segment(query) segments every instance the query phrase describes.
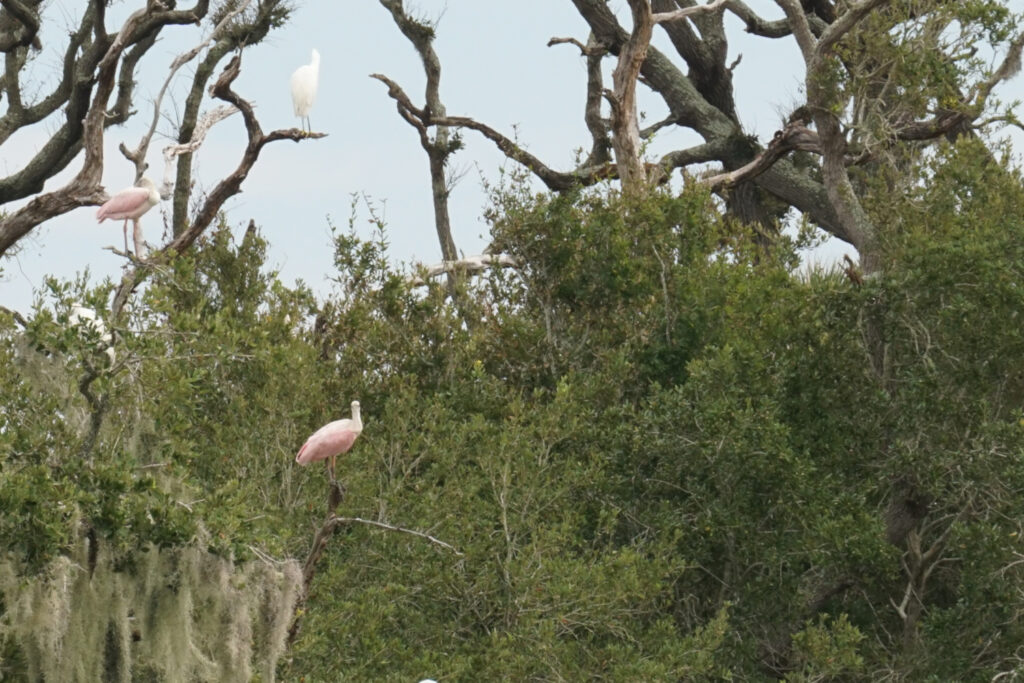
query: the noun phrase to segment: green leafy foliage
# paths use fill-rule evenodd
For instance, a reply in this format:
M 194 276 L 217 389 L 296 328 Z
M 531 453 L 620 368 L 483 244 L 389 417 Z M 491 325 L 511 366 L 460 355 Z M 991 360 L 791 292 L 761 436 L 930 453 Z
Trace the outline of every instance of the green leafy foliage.
M 336 228 L 336 292 L 324 301 L 282 285 L 263 267 L 266 245 L 253 228 L 236 243 L 227 224 L 155 278 L 114 327 L 116 360 L 108 363 L 98 336 L 65 325 L 72 299 L 99 306 L 110 288 L 55 282 L 25 328 L 1 319 L 0 537 L 27 577 L 76 551 L 89 532 L 120 571 L 144 575 L 154 549 L 195 548 L 243 567 L 305 556 L 326 508 L 327 484 L 321 467 L 297 468 L 293 455 L 307 435 L 360 399 L 366 428 L 353 450 L 337 463 L 346 493 L 337 514 L 417 530 L 456 547 L 457 553 L 424 537 L 347 520 L 330 539 L 301 610 L 298 635 L 277 666 L 283 680 L 584 680 L 986 680 L 1019 666 L 1024 468 L 1024 347 L 1019 330 L 1024 301 L 1024 194 L 1019 176 L 968 141 L 937 154 L 914 193 L 875 200 L 869 209 L 887 217 L 886 270 L 858 287 L 837 273 L 800 273 L 795 246 L 781 241 L 769 253 L 721 221 L 710 199 L 695 191 L 627 199 L 605 190 L 556 197 L 532 196 L 516 186 L 496 193 L 491 219 L 495 245 L 524 266 L 415 288 L 390 263 L 383 225 L 368 240 Z M 1 634 L 4 673 L 25 671 L 29 652 L 8 626 Z

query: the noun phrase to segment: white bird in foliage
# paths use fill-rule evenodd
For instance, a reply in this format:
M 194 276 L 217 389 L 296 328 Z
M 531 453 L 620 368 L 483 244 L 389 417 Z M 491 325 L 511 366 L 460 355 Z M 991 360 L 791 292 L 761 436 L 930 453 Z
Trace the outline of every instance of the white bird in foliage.
M 318 88 L 318 76 L 320 60 L 320 56 L 317 50 L 313 48 L 311 63 L 300 67 L 292 74 L 290 83 L 294 112 L 302 121 L 304 131 L 312 132 L 309 113 L 314 103 Z
M 103 321 L 94 310 L 75 302 L 72 306 L 68 321 L 69 327 L 78 328 L 79 331 L 89 330 L 99 336 L 100 345 L 112 364 L 115 360 L 116 356 L 112 347 L 113 341 L 111 333 L 107 331 Z
M 154 183 L 147 177 L 142 177 L 134 187 L 127 188 L 117 193 L 103 204 L 97 212 L 97 219 L 99 223 L 107 219 L 124 220 L 124 230 L 125 251 L 128 251 L 127 230 L 128 220 L 132 220 L 134 224 L 133 236 L 136 256 L 141 259 L 143 243 L 140 218 L 160 201 L 161 197 Z

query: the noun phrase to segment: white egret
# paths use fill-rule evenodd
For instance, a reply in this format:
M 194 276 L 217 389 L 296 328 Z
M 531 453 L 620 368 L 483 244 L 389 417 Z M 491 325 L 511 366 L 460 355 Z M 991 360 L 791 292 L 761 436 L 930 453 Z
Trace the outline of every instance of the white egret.
M 290 83 L 294 112 L 302 121 L 304 130 L 312 131 L 309 115 L 317 94 L 320 56 L 317 50 L 313 48 L 311 63 L 300 67 L 292 74 Z
M 103 321 L 94 310 L 75 302 L 72 306 L 68 321 L 69 326 L 77 328 L 79 332 L 87 330 L 99 336 L 99 347 L 108 357 L 111 363 L 115 362 L 116 356 L 112 346 L 113 340 L 111 333 L 107 330 Z

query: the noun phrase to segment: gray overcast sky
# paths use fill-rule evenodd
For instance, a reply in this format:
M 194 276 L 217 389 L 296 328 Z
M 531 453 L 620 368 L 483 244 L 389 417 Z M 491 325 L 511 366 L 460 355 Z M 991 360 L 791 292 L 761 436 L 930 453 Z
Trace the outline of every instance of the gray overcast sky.
M 433 225 L 427 161 L 414 130 L 399 117 L 383 85 L 367 76 L 378 71 L 396 80 L 417 103 L 422 103 L 423 76 L 418 56 L 376 0 L 310 1 L 297 9 L 289 25 L 246 53 L 235 91 L 254 102 L 264 130 L 299 125 L 291 110 L 288 82 L 293 69 L 310 61 L 310 48 L 318 49 L 322 57 L 318 98 L 311 114 L 313 129 L 330 134 L 324 139 L 295 144 L 284 141 L 267 145 L 241 192 L 226 205 L 229 220 L 239 232 L 252 217 L 270 241 L 269 266 L 279 269 L 285 284 L 300 278 L 317 291 L 327 291 L 334 262 L 327 217 L 345 230 L 353 192 L 383 203 L 395 260 L 437 262 L 440 254 Z M 576 149 L 590 146 L 582 115 L 585 80 L 584 62 L 572 46 L 545 47 L 552 35 L 585 38 L 588 30 L 569 0 L 422 0 L 408 4 L 419 16 L 441 17 L 435 47 L 442 61 L 442 98 L 451 114 L 468 115 L 512 135 L 552 167 L 569 169 Z M 123 261 L 102 247 L 122 244 L 120 224 L 95 222 L 95 208 L 81 208 L 46 224 L 21 243 L 21 253 L 3 263 L 0 304 L 25 311 L 46 273 L 68 277 L 88 267 L 94 278 L 117 277 Z M 730 17 L 731 56 L 744 55 L 734 75 L 738 110 L 747 129 L 766 141 L 798 100 L 804 69 L 792 39 L 770 40 L 751 37 Z M 118 141 L 134 148 L 151 116 L 151 105 L 173 57 L 198 42 L 194 27 L 165 30 L 163 39 L 147 56 L 138 75 L 137 114 L 125 127 L 108 129 L 104 183 L 114 193 L 132 182 L 132 168 L 115 149 Z M 455 241 L 464 254 L 478 253 L 486 244 L 487 227 L 480 217 L 486 202 L 480 177 L 495 179 L 506 160 L 487 139 L 465 130 L 466 148 L 454 156 L 454 168 L 467 171 L 450 200 Z M 209 189 L 236 164 L 245 142 L 243 123 L 237 114 L 216 127 L 198 157 L 199 187 Z M 52 22 L 43 28 L 44 51 L 34 67 L 38 79 L 52 78 L 79 2 L 54 0 Z M 15 136 L 0 149 L 0 174 L 18 169 L 58 126 L 51 121 Z M 163 171 L 162 150 L 173 127 L 164 121 L 150 149 L 150 176 L 159 183 Z M 660 134 L 652 147 L 653 155 L 698 141 L 679 130 Z M 154 245 L 160 240 L 165 202 L 142 219 L 146 240 Z M 641 107 L 653 121 L 664 116 L 664 104 L 642 91 Z M 782 16 L 774 1 L 754 0 L 749 3 L 766 17 Z M 1020 77 L 1000 90 L 1004 100 L 1024 96 Z M 111 17 L 121 19 L 143 3 L 132 0 L 114 6 Z M 821 253 L 824 261 L 854 249 L 839 243 Z M 186 66 L 178 75 L 179 104 L 192 70 Z M 357 228 L 364 236 L 371 233 L 363 208 Z M 620 0 L 612 5 L 628 25 L 628 7 Z M 660 34 L 654 44 L 675 54 Z M 51 190 L 68 177 L 67 172 L 46 186 Z

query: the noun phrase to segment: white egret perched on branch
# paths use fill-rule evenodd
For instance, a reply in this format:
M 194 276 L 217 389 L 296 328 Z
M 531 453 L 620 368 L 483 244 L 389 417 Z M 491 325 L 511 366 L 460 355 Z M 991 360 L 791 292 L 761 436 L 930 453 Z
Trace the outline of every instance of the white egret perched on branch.
M 300 67 L 292 74 L 290 83 L 294 112 L 302 121 L 304 131 L 312 132 L 311 124 L 309 118 L 309 113 L 314 103 L 318 87 L 318 76 L 320 60 L 320 56 L 317 50 L 313 48 L 311 63 Z
M 106 219 L 118 220 L 124 219 L 124 229 L 125 251 L 128 251 L 127 230 L 128 219 L 133 220 L 134 228 L 133 236 L 136 256 L 141 259 L 143 243 L 140 219 L 145 213 L 159 202 L 161 198 L 154 183 L 147 177 L 142 177 L 134 187 L 127 188 L 117 193 L 103 204 L 97 212 L 97 221 L 101 222 Z

